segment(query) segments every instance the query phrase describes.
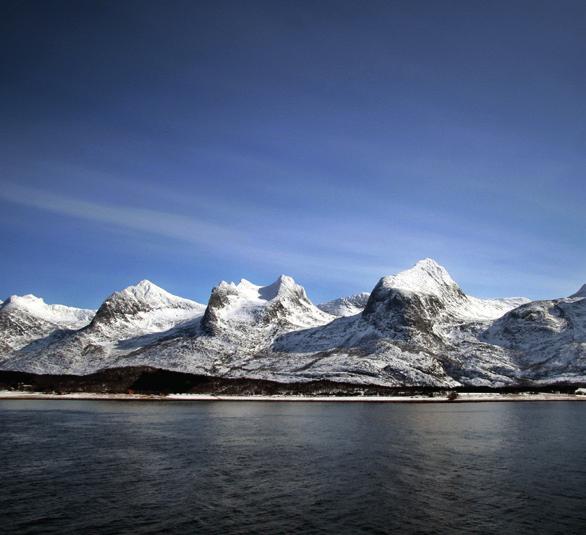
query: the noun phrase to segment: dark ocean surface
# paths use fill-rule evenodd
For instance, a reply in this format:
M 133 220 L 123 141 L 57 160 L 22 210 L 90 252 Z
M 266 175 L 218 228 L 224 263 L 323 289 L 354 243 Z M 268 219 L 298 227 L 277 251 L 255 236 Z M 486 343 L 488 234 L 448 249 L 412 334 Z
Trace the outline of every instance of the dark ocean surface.
M 423 404 L 262 402 L 156 402 L 0 400 L 0 534 L 53 533 L 57 534 L 184 533 L 204 534 L 279 533 L 435 533 L 495 534 L 586 533 L 586 403 L 567 402 Z

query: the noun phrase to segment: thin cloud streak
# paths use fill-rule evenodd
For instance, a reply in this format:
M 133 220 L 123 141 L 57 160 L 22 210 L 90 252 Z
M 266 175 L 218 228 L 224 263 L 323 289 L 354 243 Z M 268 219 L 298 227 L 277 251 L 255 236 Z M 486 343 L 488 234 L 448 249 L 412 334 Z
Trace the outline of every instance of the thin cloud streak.
M 333 278 L 344 281 L 366 278 L 371 279 L 377 274 L 384 273 L 384 266 L 354 265 L 348 266 L 340 256 L 326 256 L 302 254 L 291 251 L 279 249 L 272 245 L 264 247 L 253 243 L 252 236 L 234 229 L 230 226 L 222 226 L 199 220 L 193 217 L 172 214 L 167 212 L 126 206 L 111 206 L 47 192 L 43 190 L 11 185 L 0 192 L 0 197 L 5 201 L 65 216 L 78 218 L 161 237 L 168 238 L 211 250 L 220 255 L 231 254 L 249 260 L 256 260 L 260 257 L 263 262 L 281 266 L 287 265 L 308 275 L 316 269 L 333 269 Z
M 209 246 L 215 244 L 219 240 L 225 240 L 236 241 L 243 238 L 239 233 L 231 229 L 192 218 L 156 210 L 123 206 L 107 205 L 55 194 L 42 190 L 11 185 L 7 187 L 0 193 L 0 197 L 10 202 L 55 213 L 147 232 L 196 244 Z
M 520 274 L 487 255 L 490 251 L 503 260 L 503 239 L 488 240 L 468 239 L 462 236 L 451 237 L 439 231 L 410 229 L 405 225 L 387 223 L 387 227 L 396 231 L 387 236 L 374 220 L 365 226 L 349 217 L 346 222 L 335 222 L 326 216 L 303 219 L 295 229 L 285 218 L 281 226 L 275 225 L 263 228 L 262 220 L 246 230 L 237 229 L 237 224 L 231 220 L 224 224 L 212 223 L 196 216 L 175 214 L 167 211 L 124 205 L 105 204 L 48 192 L 42 189 L 26 187 L 10 184 L 0 194 L 0 198 L 9 202 L 61 215 L 95 222 L 114 229 L 136 232 L 139 240 L 149 236 L 189 244 L 192 248 L 179 250 L 166 242 L 160 247 L 175 256 L 196 252 L 221 258 L 232 257 L 257 265 L 273 266 L 276 270 L 314 281 L 346 283 L 365 290 L 371 289 L 380 277 L 408 267 L 421 256 L 432 256 L 445 263 L 442 252 L 466 245 L 467 257 L 483 257 L 485 273 L 475 272 L 459 262 L 449 266 L 465 280 L 459 280 L 466 288 L 466 279 L 485 287 L 490 280 L 490 272 L 514 281 Z M 558 281 L 538 273 L 523 273 L 525 283 L 533 283 L 536 288 L 544 284 L 553 288 L 560 286 Z M 235 212 L 243 217 L 255 207 L 243 206 Z M 530 249 L 535 244 L 525 242 Z M 221 201 L 213 200 L 213 204 L 219 205 Z

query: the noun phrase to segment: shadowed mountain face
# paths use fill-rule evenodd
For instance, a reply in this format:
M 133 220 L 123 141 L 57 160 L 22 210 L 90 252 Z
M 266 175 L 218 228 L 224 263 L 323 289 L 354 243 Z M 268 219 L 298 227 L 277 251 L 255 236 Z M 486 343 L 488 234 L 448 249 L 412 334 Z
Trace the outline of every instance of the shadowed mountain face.
M 374 289 L 362 314 L 363 319 L 382 331 L 386 331 L 406 340 L 414 336 L 433 336 L 433 325 L 446 314 L 446 304 L 437 295 L 412 292 L 386 286 L 382 279 Z
M 528 303 L 524 298 L 481 299 L 466 295 L 443 267 L 426 258 L 407 271 L 381 278 L 371 292 L 332 301 L 316 307 L 307 296 L 305 290 L 290 277 L 282 276 L 268 286 L 259 286 L 242 279 L 238 284 L 223 282 L 213 289 L 207 307 L 170 294 L 146 280 L 110 296 L 93 316 L 93 311 L 60 310 L 70 323 L 48 325 L 48 315 L 39 313 L 25 324 L 5 303 L 0 310 L 0 339 L 3 355 L 1 369 L 46 374 L 90 374 L 101 370 L 146 367 L 226 379 L 251 379 L 289 383 L 328 381 L 359 385 L 452 387 L 457 385 L 496 386 L 535 383 L 586 381 L 586 295 L 584 288 L 569 298 Z

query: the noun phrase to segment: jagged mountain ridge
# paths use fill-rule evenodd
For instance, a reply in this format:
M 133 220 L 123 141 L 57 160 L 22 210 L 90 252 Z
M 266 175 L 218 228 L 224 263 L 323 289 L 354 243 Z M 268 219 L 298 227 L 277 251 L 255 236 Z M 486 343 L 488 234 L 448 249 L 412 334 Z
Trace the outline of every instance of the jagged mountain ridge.
M 218 377 L 264 379 L 286 382 L 300 382 L 321 379 L 348 383 L 399 386 L 511 385 L 529 381 L 584 380 L 586 376 L 584 357 L 584 299 L 579 292 L 546 308 L 544 314 L 554 317 L 562 311 L 567 317 L 556 329 L 544 329 L 527 313 L 521 323 L 516 315 L 539 305 L 522 298 L 485 300 L 466 295 L 443 267 L 430 259 L 424 259 L 410 269 L 398 274 L 381 278 L 370 294 L 361 294 L 357 302 L 347 298 L 334 301 L 336 307 L 316 307 L 308 298 L 305 290 L 290 277 L 282 276 L 269 286 L 258 286 L 242 279 L 238 284 L 222 282 L 213 290 L 207 307 L 172 295 L 146 281 L 112 296 L 103 303 L 90 324 L 76 331 L 57 332 L 35 340 L 7 356 L 1 368 L 39 373 L 91 373 L 102 369 L 129 366 L 144 366 Z M 541 335 L 541 345 L 530 343 L 522 337 L 534 327 Z M 347 313 L 352 306 L 359 310 L 353 314 Z
M 333 318 L 313 305 L 307 296 L 305 290 L 290 277 L 281 275 L 275 282 L 267 286 L 257 286 L 243 278 L 238 284 L 223 282 L 213 289 L 202 323 L 205 331 L 209 333 L 219 332 L 230 324 L 245 324 L 251 326 L 256 323 L 265 324 L 275 323 L 300 328 L 311 326 L 329 321 Z
M 125 365 L 141 365 L 145 362 L 151 362 L 156 366 L 208 375 L 240 377 L 254 359 L 263 355 L 271 355 L 270 346 L 281 334 L 324 325 L 332 321 L 334 317 L 318 309 L 308 298 L 304 289 L 289 276 L 281 276 L 271 285 L 259 286 L 242 279 L 238 284 L 222 282 L 212 290 L 211 296 L 198 330 L 194 330 L 190 336 L 180 336 L 127 356 L 124 360 Z M 257 376 L 266 374 L 258 371 Z

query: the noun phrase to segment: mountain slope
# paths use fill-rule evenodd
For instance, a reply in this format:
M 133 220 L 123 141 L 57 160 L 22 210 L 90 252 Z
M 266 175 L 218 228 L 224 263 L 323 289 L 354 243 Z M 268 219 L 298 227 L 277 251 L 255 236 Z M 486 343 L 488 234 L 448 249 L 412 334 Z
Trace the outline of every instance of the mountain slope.
M 148 347 L 130 356 L 125 362 L 130 362 L 134 365 L 154 365 L 174 370 L 213 375 L 227 375 L 240 376 L 239 370 L 246 369 L 248 363 L 262 354 L 270 353 L 270 346 L 273 340 L 283 333 L 325 325 L 335 318 L 318 309 L 308 298 L 304 289 L 290 277 L 284 275 L 268 286 L 259 286 L 243 279 L 238 284 L 223 282 L 213 289 L 200 325 L 200 331 L 191 336 L 181 337 Z
M 6 369 L 14 369 L 39 373 L 88 373 L 109 365 L 119 356 L 130 353 L 141 347 L 167 336 L 174 336 L 176 332 L 190 327 L 190 322 L 197 321 L 203 313 L 204 306 L 193 301 L 174 296 L 148 281 L 142 281 L 136 285 L 114 293 L 102 304 L 89 324 L 77 330 L 60 331 L 50 332 L 15 351 L 5 365 Z
M 46 303 L 40 298 L 30 295 L 18 296 L 14 295 L 10 297 L 0 305 L 0 360 L 8 358 L 12 352 L 25 346 L 34 340 L 48 335 L 59 330 L 78 329 L 89 323 L 96 311 Z
M 442 303 L 442 310 L 454 319 L 478 321 L 494 320 L 513 308 L 530 300 L 524 298 L 482 299 L 466 295 L 449 274 L 445 268 L 429 257 L 416 263 L 414 267 L 395 275 L 381 278 L 377 286 L 379 292 L 389 289 L 395 291 L 408 292 L 435 297 Z
M 317 307 L 309 300 L 304 289 L 291 278 L 283 275 L 272 284 L 261 287 L 242 279 L 238 284 L 223 282 L 213 289 L 207 307 L 169 294 L 147 281 L 113 294 L 103 303 L 89 324 L 77 330 L 57 329 L 39 338 L 12 352 L 0 368 L 39 373 L 88 374 L 104 368 L 147 367 L 229 379 L 239 378 L 260 379 L 290 383 L 323 380 L 346 383 L 388 386 L 417 386 L 450 387 L 459 385 L 496 386 L 563 381 L 586 382 L 586 291 L 584 287 L 571 297 L 547 301 L 528 302 L 524 298 L 482 299 L 466 295 L 443 267 L 430 259 L 424 259 L 408 270 L 380 279 L 371 293 L 342 299 Z
M 263 288 L 242 280 L 238 285 L 223 283 L 214 289 L 198 335 L 177 338 L 142 349 L 124 361 L 136 366 L 148 365 L 181 371 L 226 377 L 246 377 L 291 382 L 321 379 L 363 384 L 452 386 L 458 384 L 456 377 L 470 375 L 471 381 L 508 383 L 517 370 L 500 348 L 484 351 L 488 345 L 476 339 L 475 334 L 489 323 L 485 316 L 494 317 L 512 307 L 505 302 L 488 302 L 467 297 L 441 267 L 428 259 L 403 273 L 381 279 L 371 294 L 363 312 L 349 317 L 335 318 L 322 312 L 307 299 L 305 291 L 289 278 L 282 278 L 274 284 Z M 481 319 L 465 320 L 475 307 L 481 311 Z M 468 360 L 460 352 L 461 345 L 474 356 Z M 466 308 L 463 315 L 458 307 Z
M 521 306 L 509 312 L 492 324 L 483 335 L 483 339 L 492 344 L 504 348 L 510 352 L 523 370 L 523 377 L 544 382 L 553 381 L 586 381 L 586 294 L 583 286 L 580 291 L 567 298 L 532 302 Z
M 289 328 L 301 328 L 324 323 L 334 318 L 318 309 L 308 298 L 304 289 L 300 286 L 290 277 L 282 275 L 273 283 L 264 287 L 255 285 L 243 279 L 239 284 L 221 282 L 212 292 L 203 320 L 204 331 L 211 333 L 218 333 L 240 325 L 256 326 L 269 325 L 274 325 L 284 329 Z
M 142 280 L 138 284 L 126 288 L 109 296 L 99 308 L 86 331 L 100 333 L 105 336 L 127 336 L 164 331 L 181 322 L 191 319 L 203 313 L 205 306 L 194 301 L 173 295 L 147 280 Z
M 451 278 L 445 269 L 430 259 L 424 259 L 410 269 L 393 276 L 383 277 L 374 288 L 362 313 L 356 316 L 341 318 L 321 328 L 295 332 L 282 336 L 272 348 L 280 354 L 294 354 L 298 359 L 305 358 L 309 363 L 298 367 L 309 378 L 315 378 L 315 374 L 334 380 L 382 382 L 391 385 L 411 384 L 445 386 L 452 386 L 462 379 L 473 384 L 497 383 L 501 384 L 513 381 L 516 368 L 505 352 L 478 340 L 476 334 L 489 325 L 490 319 L 510 310 L 516 301 L 478 299 L 466 295 Z

